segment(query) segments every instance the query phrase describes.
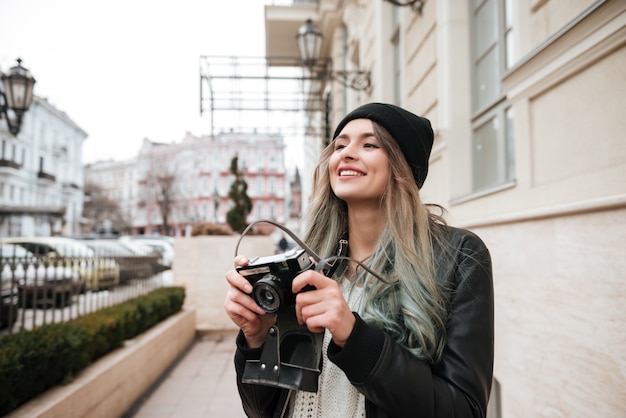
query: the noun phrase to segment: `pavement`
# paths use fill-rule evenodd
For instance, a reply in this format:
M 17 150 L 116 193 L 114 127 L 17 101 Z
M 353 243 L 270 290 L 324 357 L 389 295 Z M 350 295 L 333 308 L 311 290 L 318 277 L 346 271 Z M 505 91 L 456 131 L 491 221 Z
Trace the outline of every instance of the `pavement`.
M 211 332 L 200 334 L 185 353 L 169 369 L 156 384 L 124 417 L 143 418 L 245 418 L 237 390 L 233 360 L 236 332 Z

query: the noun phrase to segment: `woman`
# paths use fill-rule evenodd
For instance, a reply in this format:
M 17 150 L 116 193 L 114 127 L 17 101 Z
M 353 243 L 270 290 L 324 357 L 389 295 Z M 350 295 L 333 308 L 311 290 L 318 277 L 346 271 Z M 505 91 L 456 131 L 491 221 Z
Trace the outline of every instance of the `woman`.
M 305 242 L 317 254 L 324 256 L 335 254 L 338 240 L 347 237 L 349 258 L 361 261 L 385 280 L 378 280 L 353 261 L 344 262 L 331 279 L 311 269 L 295 277 L 292 284 L 296 299 L 296 318 L 312 332 L 325 332 L 323 364 L 316 393 L 240 383 L 245 360 L 258 359 L 269 328 L 276 319 L 258 307 L 250 295 L 251 285 L 233 269 L 225 275 L 230 286 L 224 309 L 240 329 L 235 358 L 239 390 L 246 413 L 253 417 L 271 417 L 285 415 L 298 417 L 485 417 L 491 384 L 493 364 L 493 291 L 490 255 L 483 242 L 471 232 L 450 227 L 421 202 L 419 191 L 425 181 L 434 135 L 429 121 L 397 106 L 380 103 L 370 103 L 355 109 L 339 123 L 332 142 L 322 153 L 315 171 L 312 198 L 307 212 Z M 246 265 L 247 258 L 238 255 L 235 265 Z M 309 284 L 316 290 L 298 293 Z

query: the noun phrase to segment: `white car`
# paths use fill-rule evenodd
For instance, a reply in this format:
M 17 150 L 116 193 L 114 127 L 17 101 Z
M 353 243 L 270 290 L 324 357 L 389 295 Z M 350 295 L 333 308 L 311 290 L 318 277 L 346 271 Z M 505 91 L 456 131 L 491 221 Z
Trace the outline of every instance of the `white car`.
M 81 282 L 78 272 L 68 267 L 51 263 L 45 263 L 40 260 L 31 252 L 18 245 L 10 244 L 0 244 L 0 274 L 3 294 L 17 295 L 21 307 L 58 307 L 70 305 L 72 301 L 72 296 L 78 292 L 81 286 Z
M 82 283 L 82 290 L 94 290 L 111 289 L 119 284 L 119 266 L 112 258 L 96 256 L 95 252 L 83 243 L 77 240 L 63 237 L 13 237 L 0 239 L 0 244 L 15 244 L 31 252 L 41 262 L 51 265 L 64 265 L 78 272 Z
M 120 240 L 142 245 L 151 248 L 153 252 L 160 256 L 159 263 L 166 269 L 171 269 L 174 261 L 174 250 L 173 245 L 166 240 L 158 238 L 151 238 L 148 236 L 144 237 L 122 237 Z

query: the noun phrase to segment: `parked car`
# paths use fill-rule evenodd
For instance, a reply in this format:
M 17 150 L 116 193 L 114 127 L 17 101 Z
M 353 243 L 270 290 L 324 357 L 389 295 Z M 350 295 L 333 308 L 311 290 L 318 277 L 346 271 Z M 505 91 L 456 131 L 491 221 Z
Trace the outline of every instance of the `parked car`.
M 4 238 L 0 240 L 0 244 L 13 244 L 21 246 L 32 253 L 41 261 L 56 266 L 64 266 L 78 272 L 81 282 L 81 291 L 109 289 L 119 285 L 119 266 L 115 260 L 111 258 L 96 256 L 95 252 L 83 243 L 74 239 L 62 237 L 18 237 L 16 238 Z
M 13 244 L 0 244 L 0 273 L 3 283 L 3 292 L 14 298 L 16 297 L 20 307 L 58 307 L 67 306 L 72 303 L 72 296 L 80 290 L 81 284 L 79 274 L 71 268 L 49 261 L 45 261 L 37 257 L 32 253 L 21 246 Z
M 136 254 L 126 246 L 117 240 L 101 239 L 91 239 L 82 241 L 95 252 L 97 256 L 114 259 L 118 263 L 120 271 L 120 284 L 127 284 L 131 279 L 152 277 L 153 273 L 151 262 L 155 257 L 144 255 Z
M 0 268 L 2 269 L 0 273 L 0 329 L 10 327 L 16 321 L 18 313 L 18 305 L 17 288 L 16 283 L 9 274 L 5 274 L 5 266 L 7 262 L 4 259 L 4 253 L 10 249 L 5 249 L 4 246 L 0 246 Z
M 151 270 L 150 269 L 151 276 L 164 270 L 160 262 L 161 257 L 159 253 L 155 251 L 152 247 L 132 240 L 124 239 L 118 239 L 117 242 L 126 248 L 130 251 L 136 256 L 140 256 L 147 260 Z
M 172 244 L 170 244 L 168 240 L 161 238 L 153 238 L 150 236 L 136 236 L 132 237 L 123 237 L 119 239 L 124 242 L 128 242 L 137 243 L 151 248 L 153 252 L 159 255 L 160 271 L 171 269 L 174 261 L 174 249 Z

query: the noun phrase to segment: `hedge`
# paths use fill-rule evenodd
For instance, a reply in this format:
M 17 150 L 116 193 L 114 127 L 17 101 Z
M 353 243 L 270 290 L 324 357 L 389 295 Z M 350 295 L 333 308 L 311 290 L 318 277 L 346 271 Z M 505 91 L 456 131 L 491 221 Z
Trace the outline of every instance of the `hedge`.
M 0 410 L 0 416 L 4 415 L 56 385 L 70 383 L 74 376 L 91 363 L 122 345 L 124 341 L 135 337 L 166 318 L 181 310 L 185 296 L 185 289 L 181 287 L 164 287 L 117 305 L 109 307 L 64 323 L 50 324 L 42 326 L 31 331 L 24 331 L 9 335 L 0 338 Z

